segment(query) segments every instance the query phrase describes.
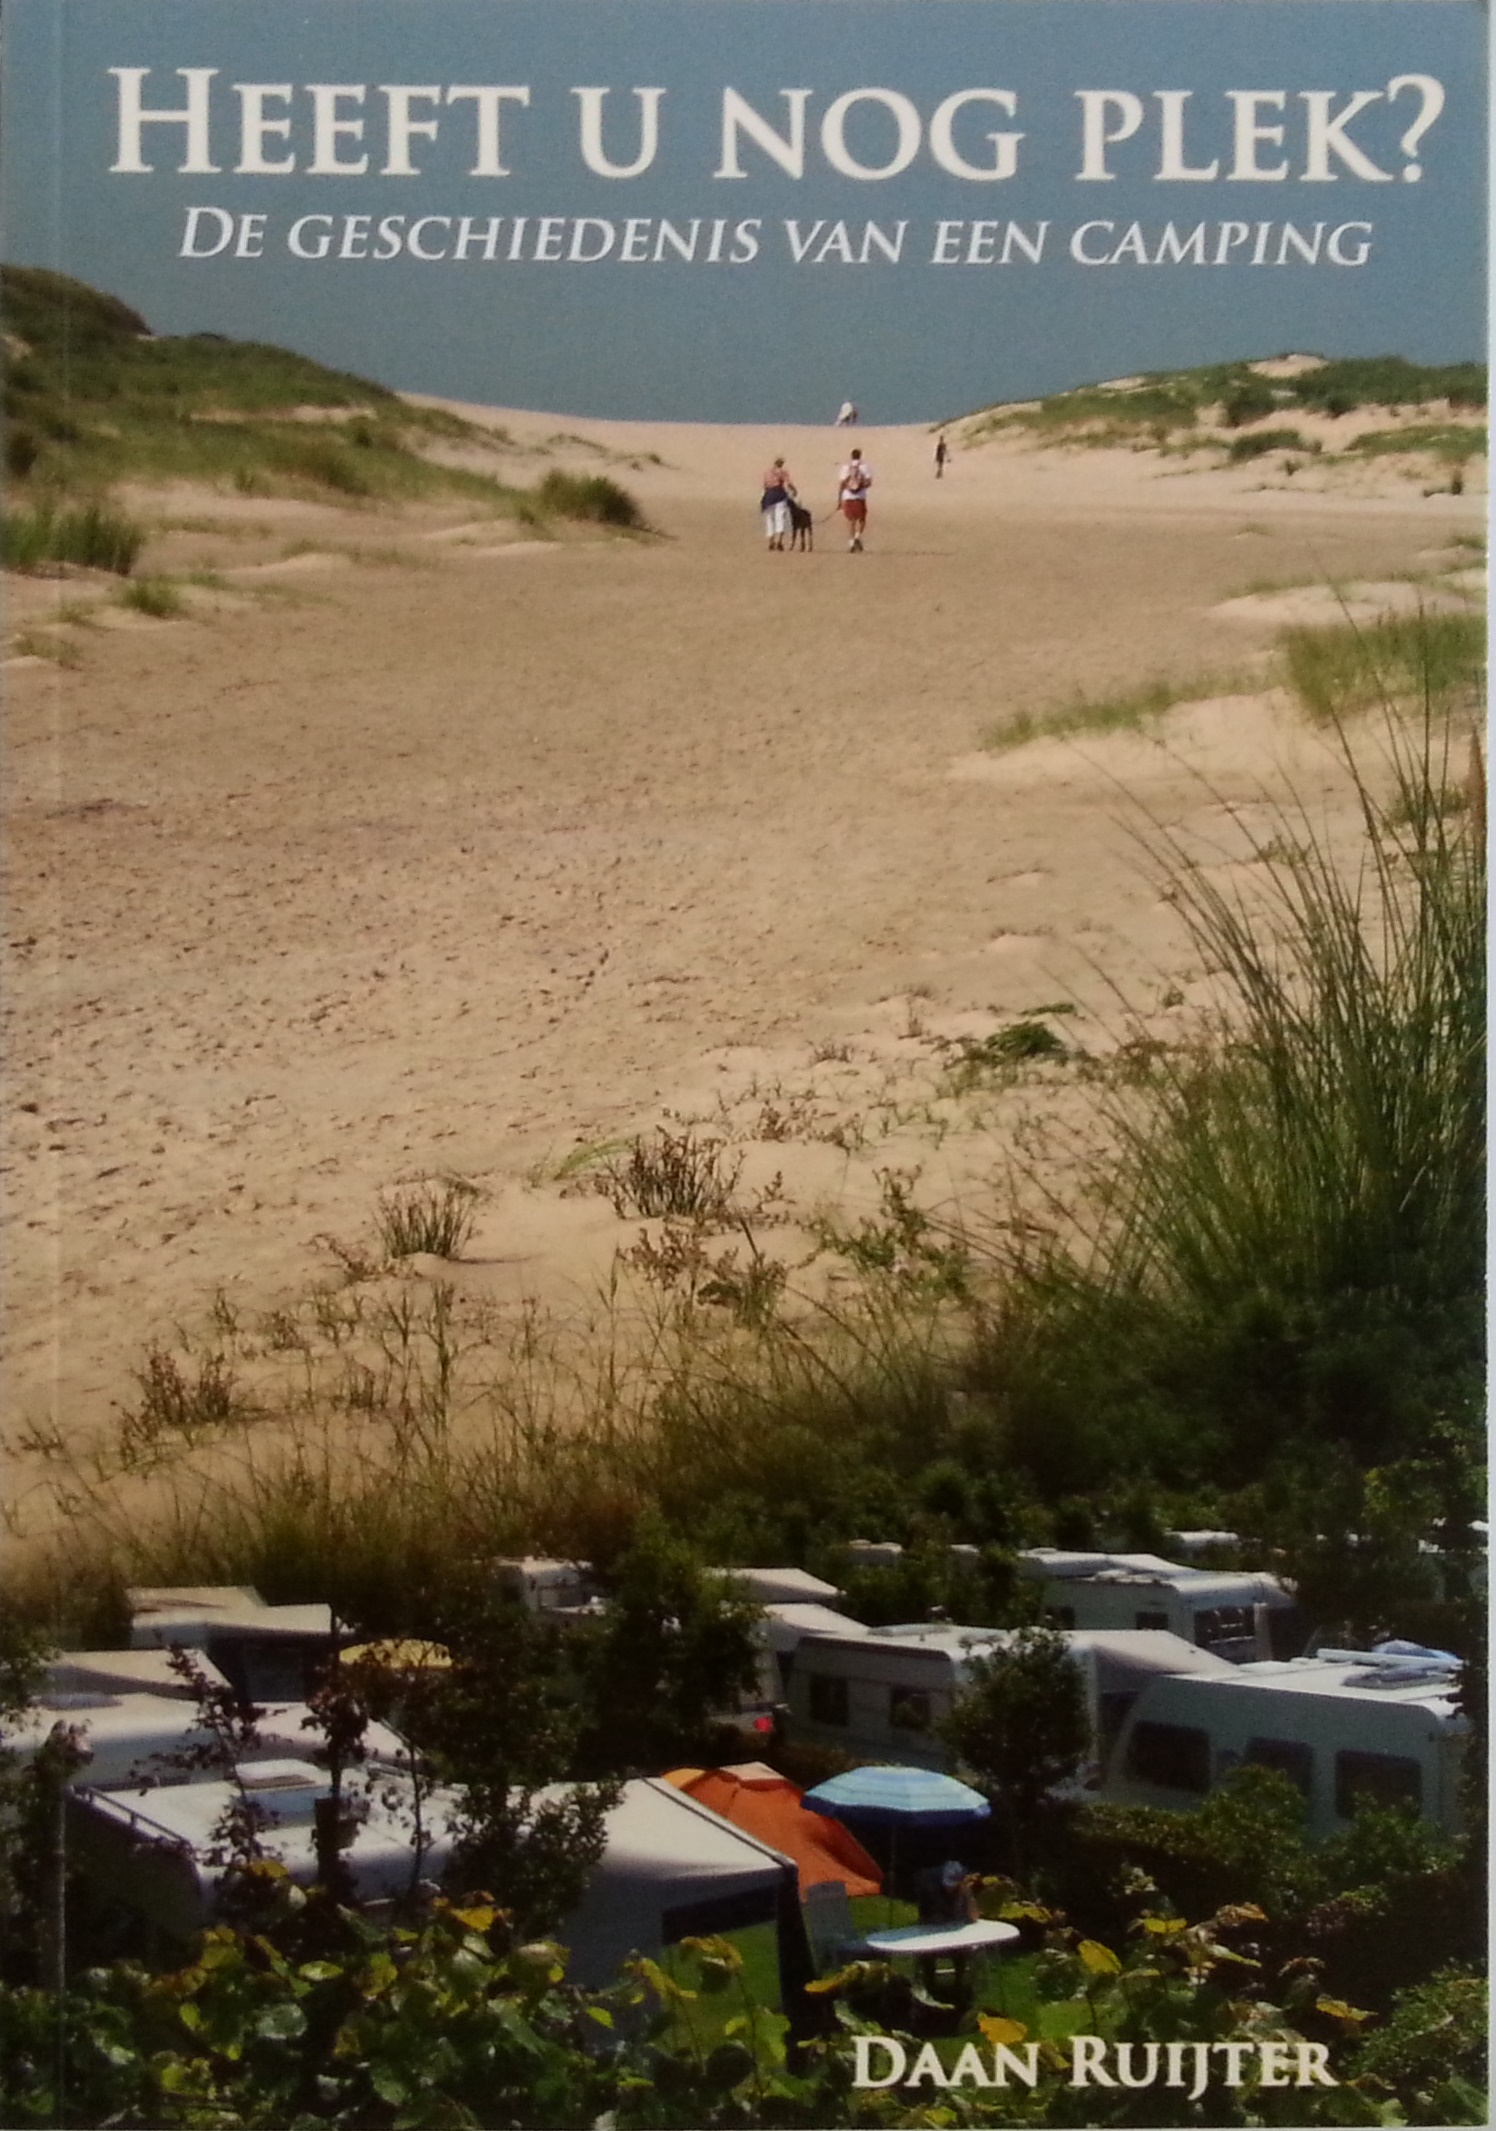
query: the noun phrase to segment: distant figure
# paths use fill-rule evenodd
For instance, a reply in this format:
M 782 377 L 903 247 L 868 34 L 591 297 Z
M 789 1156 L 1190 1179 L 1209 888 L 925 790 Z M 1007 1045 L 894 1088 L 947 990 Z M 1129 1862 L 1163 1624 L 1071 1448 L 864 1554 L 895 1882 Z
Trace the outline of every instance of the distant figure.
M 838 506 L 847 522 L 850 554 L 863 552 L 868 507 L 867 498 L 873 479 L 871 468 L 865 462 L 860 448 L 854 448 L 847 463 L 839 469 Z
M 797 492 L 782 457 L 777 457 L 763 477 L 761 503 L 768 552 L 783 552 L 786 537 L 791 531 L 791 500 Z
M 937 439 L 934 451 L 935 478 L 939 479 L 943 477 L 946 462 L 949 455 L 949 449 L 943 432 Z
M 956 1860 L 949 1860 L 939 1866 L 926 1869 L 918 1874 L 915 1887 L 918 1922 L 929 1925 L 957 1925 L 975 1920 L 978 1913 L 974 1894 L 975 1876 L 968 1874 L 964 1865 Z
M 849 400 L 843 402 L 836 418 L 836 426 L 855 426 L 859 419 L 858 411 L 854 403 Z
M 958 1860 L 951 1860 L 918 1873 L 915 1884 L 918 1921 L 924 1926 L 954 1928 L 976 1920 L 979 1914 L 975 1891 L 977 1880 Z M 953 1991 L 958 2004 L 966 1997 L 970 1954 L 954 1949 L 949 1956 L 953 1965 Z M 938 1956 L 921 1957 L 918 1966 L 925 1989 L 933 1997 Z

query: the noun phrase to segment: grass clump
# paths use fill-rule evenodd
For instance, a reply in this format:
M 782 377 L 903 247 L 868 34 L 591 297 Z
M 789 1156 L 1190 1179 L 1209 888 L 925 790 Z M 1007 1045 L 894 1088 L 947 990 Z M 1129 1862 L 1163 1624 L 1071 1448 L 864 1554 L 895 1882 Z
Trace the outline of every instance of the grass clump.
M 1143 731 L 1177 704 L 1238 692 L 1252 684 L 1250 678 L 1240 674 L 1208 673 L 1177 681 L 1153 680 L 1105 697 L 1076 696 L 1068 702 L 1040 712 L 1020 712 L 987 733 L 983 744 L 991 751 L 1002 751 L 1044 738 L 1072 738 L 1080 735 Z
M 544 477 L 537 490 L 539 502 L 545 510 L 558 516 L 630 530 L 642 529 L 645 521 L 636 499 L 611 477 L 601 474 L 578 474 L 552 468 Z
M 706 1224 L 731 1218 L 733 1197 L 742 1169 L 742 1158 L 729 1156 L 721 1139 L 697 1134 L 689 1124 L 677 1131 L 661 1126 L 652 1135 L 636 1137 L 626 1154 L 605 1162 L 596 1180 L 596 1190 L 610 1200 L 620 1217 L 671 1218 Z
M 129 576 L 145 542 L 146 530 L 126 515 L 97 500 L 68 506 L 46 497 L 33 505 L 10 508 L 0 526 L 0 551 L 6 568 L 34 571 L 50 564 L 66 563 Z
M 185 610 L 185 604 L 179 587 L 169 578 L 162 576 L 144 576 L 132 580 L 119 595 L 121 604 L 156 619 L 170 619 L 180 616 Z
M 1427 454 L 1462 467 L 1470 458 L 1486 454 L 1488 441 L 1485 424 L 1414 424 L 1398 431 L 1368 433 L 1352 441 L 1347 450 L 1361 456 L 1383 456 L 1404 453 Z
M 422 1253 L 446 1260 L 458 1259 L 476 1224 L 476 1187 L 461 1179 L 445 1179 L 381 1194 L 376 1205 L 376 1227 L 387 1258 L 395 1260 Z
M 954 1055 L 944 1077 L 948 1092 L 961 1095 L 993 1078 L 1009 1075 L 1018 1066 L 1048 1059 L 1065 1059 L 1069 1054 L 1067 1046 L 1044 1020 L 1029 1015 L 981 1038 L 959 1037 L 952 1046 Z
M 1320 452 L 1319 442 L 1306 440 L 1298 430 L 1286 427 L 1278 427 L 1255 431 L 1235 437 L 1226 450 L 1229 462 L 1238 463 L 1275 451 L 1294 451 L 1312 455 Z
M 1345 623 L 1327 627 L 1295 627 L 1284 632 L 1279 643 L 1289 684 L 1312 719 L 1324 724 L 1381 705 L 1442 701 L 1461 710 L 1473 709 L 1483 700 L 1487 629 L 1480 613 L 1420 613 L 1386 616 L 1368 624 Z

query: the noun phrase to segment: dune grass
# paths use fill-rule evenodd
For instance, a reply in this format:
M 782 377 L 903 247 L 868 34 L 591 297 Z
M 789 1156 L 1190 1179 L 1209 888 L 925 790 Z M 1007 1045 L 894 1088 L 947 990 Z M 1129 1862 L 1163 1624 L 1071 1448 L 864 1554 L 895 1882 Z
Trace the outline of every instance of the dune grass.
M 559 516 L 636 531 L 644 526 L 644 519 L 636 500 L 618 483 L 608 476 L 600 474 L 577 474 L 553 468 L 542 479 L 536 492 L 541 507 Z
M 146 541 L 145 529 L 103 501 L 93 500 L 70 506 L 46 496 L 34 504 L 10 507 L 0 525 L 0 555 L 6 568 L 35 571 L 49 564 L 68 563 L 129 576 Z
M 968 439 L 1006 431 L 1028 432 L 1041 441 L 1196 448 L 1217 441 L 1209 432 L 1212 419 L 1229 430 L 1243 430 L 1238 457 L 1248 456 L 1251 425 L 1300 412 L 1339 416 L 1367 407 L 1389 408 L 1445 402 L 1451 407 L 1477 408 L 1487 404 L 1486 372 L 1479 362 L 1427 367 L 1390 356 L 1332 360 L 1290 377 L 1264 377 L 1248 360 L 1145 375 L 1127 384 L 1082 386 L 1023 407 L 991 407 L 968 418 Z M 1473 450 L 1484 449 L 1483 432 L 1446 423 L 1439 434 L 1474 436 Z
M 1199 673 L 1179 680 L 1152 680 L 1105 697 L 1076 696 L 1056 706 L 1035 712 L 1023 711 L 986 730 L 982 745 L 992 751 L 1004 751 L 1040 739 L 1144 731 L 1177 704 L 1237 693 L 1258 685 L 1251 674 L 1237 670 Z
M 1406 615 L 1388 615 L 1370 623 L 1290 628 L 1278 640 L 1288 682 L 1311 719 L 1324 724 L 1386 704 L 1422 706 L 1430 702 L 1469 712 L 1483 703 L 1486 648 L 1485 618 L 1477 612 L 1438 613 L 1422 611 Z
M 169 577 L 154 575 L 133 579 L 120 594 L 120 604 L 156 619 L 173 619 L 185 612 L 185 602 L 179 586 Z

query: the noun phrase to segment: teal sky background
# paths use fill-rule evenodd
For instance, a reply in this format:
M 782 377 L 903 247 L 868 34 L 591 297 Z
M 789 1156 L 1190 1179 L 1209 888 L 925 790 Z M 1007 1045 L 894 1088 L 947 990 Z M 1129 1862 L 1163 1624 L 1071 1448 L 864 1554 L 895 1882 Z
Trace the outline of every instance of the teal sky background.
M 1299 349 L 1444 361 L 1478 357 L 1485 345 L 1486 19 L 1474 0 L 255 0 L 8 0 L 4 25 L 4 256 L 56 268 L 124 297 L 161 333 L 205 330 L 277 342 L 399 388 L 583 416 L 723 420 L 823 420 L 849 394 L 868 422 L 926 420 L 1121 374 Z M 380 83 L 528 83 L 533 102 L 502 120 L 508 178 L 472 178 L 472 107 L 444 112 L 439 139 L 414 143 L 420 177 L 236 176 L 238 81 L 368 83 L 371 162 L 383 159 Z M 760 254 L 750 265 L 295 259 L 285 247 L 289 223 L 307 214 L 463 217 L 517 216 L 763 219 Z M 923 116 L 962 87 L 1000 87 L 1018 95 L 1019 170 L 1003 183 L 975 184 L 940 170 L 925 147 L 902 175 L 867 183 L 829 169 L 815 142 L 821 113 L 844 90 L 898 90 Z M 1157 232 L 1234 221 L 1299 227 L 1369 220 L 1375 230 L 1365 266 L 1251 266 L 1245 245 L 1227 265 L 1078 265 L 1067 250 L 1076 225 L 1098 219 Z M 1158 182 L 1158 91 L 1190 91 L 1187 159 L 1231 167 L 1229 90 L 1285 90 L 1289 181 Z M 1393 180 L 1374 184 L 1339 165 L 1332 183 L 1303 183 L 1305 93 L 1384 89 L 1400 73 L 1441 79 L 1447 103 L 1419 147 L 1420 182 L 1404 182 L 1401 141 L 1420 110 L 1416 93 L 1367 108 L 1349 135 Z M 151 67 L 147 104 L 180 104 L 179 67 L 214 67 L 216 175 L 178 175 L 180 128 L 146 129 L 152 176 L 115 175 L 114 66 Z M 807 174 L 797 183 L 750 146 L 742 181 L 714 179 L 724 84 L 782 125 L 781 87 L 811 89 Z M 607 85 L 610 147 L 623 160 L 636 136 L 634 85 L 665 88 L 660 153 L 648 173 L 622 182 L 592 175 L 578 153 L 575 85 Z M 981 217 L 1051 225 L 1040 265 L 930 265 L 935 221 Z M 827 222 L 909 224 L 899 264 L 792 264 L 784 219 Z M 1112 151 L 1113 183 L 1079 183 L 1081 88 L 1132 91 L 1148 110 L 1143 131 Z M 178 257 L 188 207 L 267 215 L 263 258 Z M 851 151 L 871 164 L 890 154 L 893 121 L 865 105 L 847 126 Z M 966 114 L 957 143 L 975 161 L 996 115 Z M 294 149 L 309 159 L 309 99 L 298 93 Z

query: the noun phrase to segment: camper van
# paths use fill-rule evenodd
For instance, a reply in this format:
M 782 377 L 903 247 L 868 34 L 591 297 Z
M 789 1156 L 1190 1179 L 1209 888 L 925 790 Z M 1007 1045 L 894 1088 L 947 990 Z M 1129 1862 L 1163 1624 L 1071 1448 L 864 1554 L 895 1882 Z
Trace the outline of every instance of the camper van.
M 1469 1727 L 1453 1701 L 1460 1669 L 1454 1659 L 1350 1652 L 1323 1652 L 1316 1657 L 1236 1666 L 1223 1675 L 1157 1678 L 1135 1700 L 1111 1758 L 1101 1795 L 1108 1802 L 1190 1809 L 1243 1764 L 1275 1768 L 1295 1782 L 1306 1800 L 1308 1831 L 1318 1839 L 1346 1828 L 1360 1800 L 1411 1805 L 1430 1823 L 1452 1833 L 1458 1825 L 1457 1777 L 1462 1736 Z
M 22 1766 L 28 1765 L 59 1726 L 74 1736 L 85 1757 L 71 1780 L 100 1789 L 129 1785 L 177 1786 L 191 1784 L 202 1776 L 202 1757 L 213 1749 L 216 1738 L 190 1701 L 152 1693 L 113 1694 L 98 1688 L 68 1690 L 48 1687 L 0 1735 L 0 1748 Z M 259 1705 L 253 1742 L 240 1748 L 241 1759 L 251 1763 L 294 1755 L 313 1760 L 324 1748 L 308 1705 L 299 1702 Z M 383 1724 L 372 1722 L 365 1728 L 364 1747 L 371 1761 L 396 1766 L 409 1752 L 399 1735 Z
M 289 1701 L 304 1698 L 340 1642 L 329 1605 L 266 1605 L 251 1586 L 136 1588 L 127 1593 L 131 1608 L 130 1644 L 133 1650 L 169 1650 L 182 1644 L 202 1649 L 239 1694 L 253 1701 Z
M 955 1758 L 940 1735 L 940 1726 L 971 1675 L 973 1663 L 1007 1646 L 1014 1631 L 923 1623 L 864 1631 L 857 1636 L 810 1634 L 801 1638 L 787 1683 L 788 1731 L 795 1739 L 838 1748 L 856 1756 L 948 1770 Z M 1145 1684 L 1160 1672 L 1230 1673 L 1233 1668 L 1223 1659 L 1164 1631 L 1071 1633 L 1065 1638 L 1082 1674 L 1098 1764 Z
M 1023 1573 L 1042 1581 L 1045 1617 L 1060 1628 L 1086 1630 L 1115 1629 L 1163 1629 L 1238 1664 L 1292 1657 L 1303 1648 L 1306 1633 L 1292 1594 L 1277 1579 L 1261 1572 L 1212 1570 L 1181 1565 L 1152 1554 L 1115 1554 L 1035 1548 L 1018 1557 Z

